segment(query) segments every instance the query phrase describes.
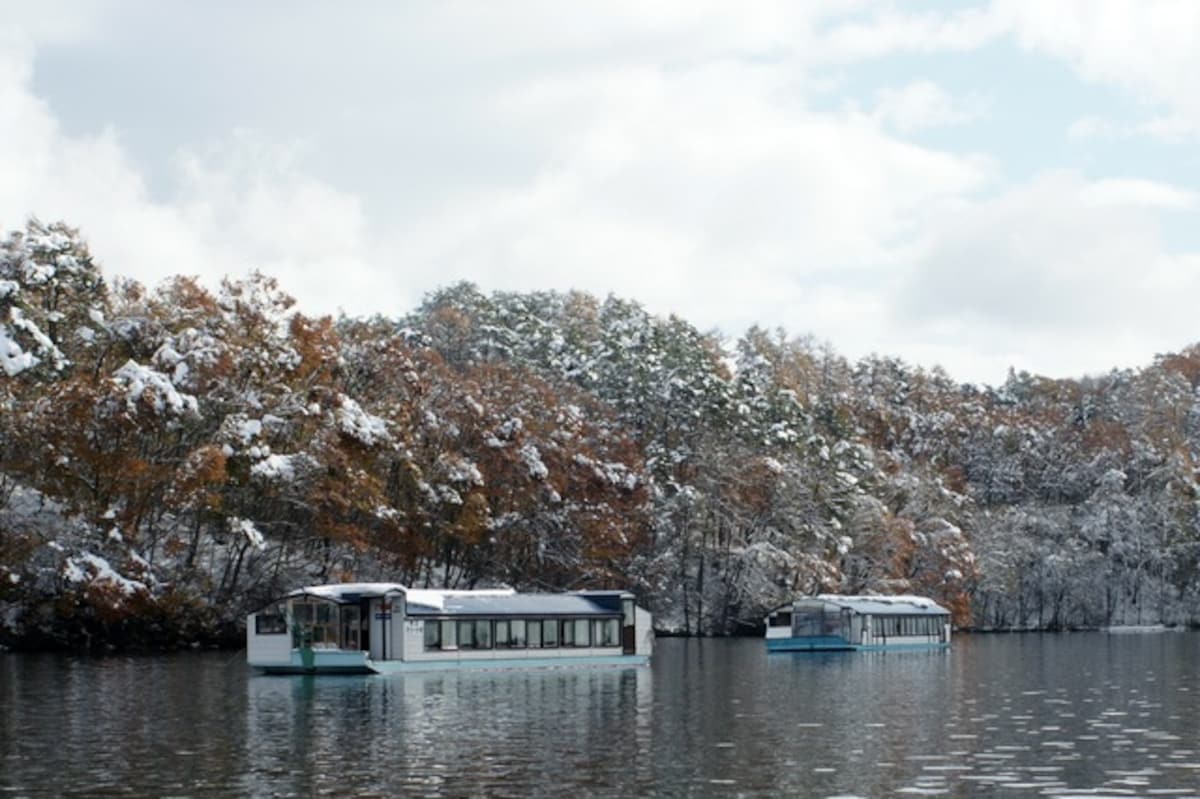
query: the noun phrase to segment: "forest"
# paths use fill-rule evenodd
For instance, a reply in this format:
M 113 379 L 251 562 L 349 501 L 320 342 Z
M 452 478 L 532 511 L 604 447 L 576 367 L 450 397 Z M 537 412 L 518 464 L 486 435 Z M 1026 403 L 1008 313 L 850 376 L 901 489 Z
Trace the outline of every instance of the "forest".
M 943 371 L 877 354 L 853 362 L 808 336 L 754 326 L 735 339 L 649 312 L 634 300 L 575 292 L 485 293 L 469 283 L 444 287 L 394 317 L 307 317 L 273 278 L 256 273 L 209 288 L 184 275 L 152 287 L 105 276 L 79 233 L 66 225 L 32 220 L 0 241 L 0 647 L 93 650 L 239 645 L 244 614 L 302 584 L 379 578 L 427 588 L 507 586 L 530 591 L 617 587 L 635 590 L 664 634 L 717 635 L 753 632 L 768 610 L 797 595 L 821 592 L 925 594 L 952 608 L 957 626 L 979 630 L 1079 629 L 1128 624 L 1200 625 L 1200 543 L 1196 459 L 1200 446 L 1200 346 L 1185 346 L 1137 368 L 1065 380 L 1014 372 L 997 387 L 958 383 Z

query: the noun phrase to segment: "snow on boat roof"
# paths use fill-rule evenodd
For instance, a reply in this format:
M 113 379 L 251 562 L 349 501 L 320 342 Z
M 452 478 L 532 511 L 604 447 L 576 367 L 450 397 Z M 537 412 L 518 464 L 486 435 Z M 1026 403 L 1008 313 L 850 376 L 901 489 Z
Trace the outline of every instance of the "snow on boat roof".
M 950 612 L 929 598 L 910 595 L 846 595 L 823 594 L 813 597 L 800 598 L 795 601 L 815 600 L 833 604 L 860 614 L 885 615 L 949 615 Z
M 512 588 L 467 590 L 447 589 L 411 589 L 399 583 L 342 583 L 304 587 L 286 594 L 287 599 L 309 596 L 340 603 L 347 603 L 389 595 L 404 595 L 411 615 L 610 615 L 619 610 L 619 599 L 633 597 L 628 592 L 617 590 L 584 591 L 559 594 L 519 594 Z
M 304 596 L 313 596 L 339 602 L 357 601 L 358 599 L 382 596 L 388 593 L 400 593 L 406 590 L 402 584 L 394 583 L 342 583 L 334 584 L 309 586 L 294 590 L 285 596 L 289 598 Z
M 620 613 L 619 604 L 605 603 L 596 600 L 601 598 L 577 594 L 536 594 L 480 595 L 476 593 L 466 594 L 461 591 L 458 595 L 445 597 L 443 603 L 437 607 L 420 603 L 410 595 L 408 613 L 412 616 L 450 615 L 455 616 L 585 616 L 612 615 Z M 608 594 L 607 597 L 619 597 L 619 594 Z
M 510 597 L 516 594 L 515 590 L 508 588 L 504 589 L 454 590 L 430 589 L 406 589 L 406 601 L 412 606 L 418 606 L 440 610 L 445 607 L 447 601 L 467 597 Z

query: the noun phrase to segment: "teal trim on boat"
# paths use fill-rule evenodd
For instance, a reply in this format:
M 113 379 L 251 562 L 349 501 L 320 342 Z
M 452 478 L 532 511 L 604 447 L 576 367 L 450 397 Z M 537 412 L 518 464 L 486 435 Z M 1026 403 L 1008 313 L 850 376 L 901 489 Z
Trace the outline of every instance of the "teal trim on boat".
M 379 675 L 427 672 L 504 670 L 519 669 L 534 669 L 573 668 L 598 666 L 603 667 L 633 667 L 649 665 L 649 656 L 643 655 L 600 656 L 540 658 L 510 658 L 418 661 L 369 661 L 370 668 Z
M 807 636 L 805 637 L 796 637 L 767 639 L 767 651 L 825 651 L 854 650 L 860 648 L 837 636 Z
M 808 637 L 767 639 L 767 650 L 771 652 L 859 651 L 866 652 L 901 651 L 916 651 L 936 649 L 948 649 L 950 645 L 946 642 L 910 643 L 859 645 L 852 644 L 841 638 L 827 636 L 825 637 Z

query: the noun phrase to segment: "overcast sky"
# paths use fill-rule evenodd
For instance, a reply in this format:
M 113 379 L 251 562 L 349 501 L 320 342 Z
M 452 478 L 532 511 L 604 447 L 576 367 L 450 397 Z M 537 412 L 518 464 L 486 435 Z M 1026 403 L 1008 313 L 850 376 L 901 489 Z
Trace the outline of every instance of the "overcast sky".
M 1136 366 L 1200 340 L 1200 2 L 1073 0 L 979 3 L 745 2 L 560 2 L 57 2 L 42 0 L 0 10 L 0 229 L 18 229 L 30 214 L 79 226 L 106 270 L 153 285 L 173 274 L 199 275 L 207 284 L 257 268 L 275 276 L 308 313 L 405 313 L 430 289 L 464 279 L 489 289 L 578 289 L 627 297 L 735 338 L 753 322 L 817 336 L 851 358 L 874 352 L 945 369 L 958 379 L 998 384 L 1010 366 L 1060 378 Z

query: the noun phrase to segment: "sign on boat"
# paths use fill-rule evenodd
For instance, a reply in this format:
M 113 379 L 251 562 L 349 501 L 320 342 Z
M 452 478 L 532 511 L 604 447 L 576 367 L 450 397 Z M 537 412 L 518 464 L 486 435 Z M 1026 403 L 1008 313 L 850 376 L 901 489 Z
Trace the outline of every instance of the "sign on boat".
M 520 594 L 511 589 L 479 590 L 443 590 L 415 589 L 392 583 L 346 583 L 300 588 L 247 618 L 247 662 L 267 673 L 391 673 L 421 671 L 608 665 L 619 666 L 648 664 L 653 645 L 652 617 L 629 592 L 600 590 L 552 594 Z

